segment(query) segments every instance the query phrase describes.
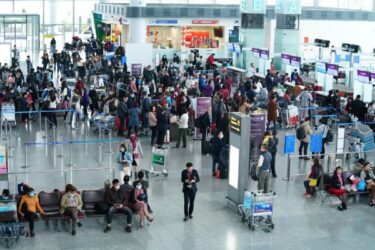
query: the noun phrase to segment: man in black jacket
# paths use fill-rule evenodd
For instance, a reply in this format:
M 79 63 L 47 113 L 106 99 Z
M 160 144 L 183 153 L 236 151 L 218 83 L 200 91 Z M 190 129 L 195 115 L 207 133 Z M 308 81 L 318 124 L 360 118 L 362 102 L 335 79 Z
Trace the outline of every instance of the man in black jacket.
M 127 105 L 127 101 L 128 97 L 126 96 L 119 100 L 117 111 L 117 114 L 119 118 L 120 122 L 118 130 L 118 136 L 123 136 L 124 123 L 127 122 L 127 119 L 129 111 Z
M 212 175 L 215 176 L 216 176 L 216 164 L 219 164 L 220 154 L 224 145 L 223 138 L 223 134 L 220 130 L 215 137 L 211 138 L 210 142 L 211 146 L 212 165 Z
M 196 183 L 200 181 L 200 179 L 197 170 L 193 169 L 193 164 L 189 162 L 186 165 L 186 169 L 182 171 L 181 176 L 181 181 L 183 184 L 183 188 L 182 190 L 184 194 L 184 221 L 186 221 L 193 218 L 192 213 L 193 215 L 195 197 L 198 189 Z
M 129 233 L 131 232 L 132 214 L 132 212 L 128 206 L 129 201 L 129 197 L 120 189 L 120 183 L 118 179 L 114 179 L 112 182 L 112 189 L 108 190 L 105 196 L 105 200 L 110 207 L 107 213 L 106 218 L 107 222 L 107 226 L 104 231 L 104 233 L 110 232 L 111 228 L 112 216 L 114 213 L 121 212 L 125 214 L 127 218 L 127 226 L 125 227 L 125 231 Z
M 350 112 L 351 113 L 357 117 L 358 117 L 358 120 L 363 122 L 365 119 L 366 107 L 365 103 L 361 100 L 361 96 L 359 95 L 358 94 L 353 102 L 352 101 Z
M 211 106 L 209 106 L 204 114 L 199 117 L 200 123 L 200 131 L 202 135 L 201 146 L 202 150 L 203 148 L 203 146 L 206 141 L 207 134 L 207 130 L 210 128 L 212 120 L 212 115 Z

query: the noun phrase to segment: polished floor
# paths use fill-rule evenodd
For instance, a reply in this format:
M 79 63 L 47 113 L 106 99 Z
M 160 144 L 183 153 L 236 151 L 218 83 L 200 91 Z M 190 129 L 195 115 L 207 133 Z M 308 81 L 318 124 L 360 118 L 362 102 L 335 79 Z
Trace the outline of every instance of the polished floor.
M 368 206 L 365 196 L 358 203 L 350 202 L 347 212 L 338 212 L 334 199 L 322 204 L 319 198 L 304 199 L 302 182 L 306 175 L 310 166 L 310 162 L 292 160 L 291 178 L 289 182 L 282 179 L 286 174 L 286 158 L 282 153 L 284 132 L 281 132 L 277 166 L 278 178 L 271 179 L 271 187 L 278 195 L 275 205 L 273 219 L 276 227 L 271 233 L 258 229 L 254 232 L 250 231 L 246 224 L 242 224 L 238 215 L 227 208 L 226 199 L 227 180 L 219 180 L 211 176 L 211 157 L 200 155 L 200 142 L 189 139 L 187 149 L 173 149 L 171 144 L 168 151 L 168 177 L 159 176 L 150 178 L 150 203 L 154 211 L 155 221 L 148 227 L 139 229 L 134 225 L 132 234 L 125 233 L 123 228 L 125 220 L 122 216 L 114 219 L 112 231 L 107 234 L 102 233 L 105 226 L 103 218 L 86 219 L 74 238 L 66 231 L 58 232 L 47 228 L 43 222 L 38 222 L 36 226 L 36 235 L 34 239 L 22 238 L 13 249 L 114 249 L 189 250 L 202 249 L 217 250 L 226 249 L 230 250 L 269 249 L 372 249 L 373 245 L 372 239 L 375 232 L 375 209 Z M 59 117 L 59 124 L 55 134 L 52 129 L 40 130 L 39 121 L 27 125 L 19 123 L 10 133 L 11 158 L 9 162 L 9 171 L 16 174 L 9 175 L 10 190 L 15 191 L 16 183 L 26 181 L 38 191 L 50 191 L 55 188 L 63 189 L 65 183 L 73 182 L 80 190 L 101 188 L 106 180 L 112 177 L 110 169 L 116 166 L 114 159 L 116 154 L 109 152 L 111 147 L 114 153 L 118 148 L 119 142 L 98 144 L 99 135 L 86 124 L 82 123 L 73 132 Z M 193 220 L 183 223 L 183 196 L 181 191 L 180 174 L 188 160 L 192 162 L 201 175 Z M 144 152 L 143 167 L 149 169 L 151 150 L 148 137 L 141 137 Z M 44 146 L 46 139 L 50 144 L 54 139 L 65 144 Z M 249 190 L 255 190 L 256 183 L 250 182 Z M 1 181 L 2 187 L 6 187 L 9 182 Z M 103 134 L 102 139 L 110 139 L 109 135 Z M 87 138 L 90 143 L 86 144 L 81 141 Z M 28 141 L 37 144 L 25 146 Z M 27 146 L 27 159 L 25 164 L 25 152 Z M 24 165 L 30 166 L 25 171 Z M 331 145 L 329 151 L 335 147 Z

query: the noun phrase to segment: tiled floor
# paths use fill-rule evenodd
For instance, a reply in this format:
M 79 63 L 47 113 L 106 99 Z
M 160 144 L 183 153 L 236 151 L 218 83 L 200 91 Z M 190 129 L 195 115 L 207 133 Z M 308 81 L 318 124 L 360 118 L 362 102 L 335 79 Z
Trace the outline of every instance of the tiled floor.
M 364 196 L 358 204 L 351 202 L 346 212 L 339 212 L 330 201 L 322 205 L 319 198 L 304 199 L 302 182 L 309 169 L 309 162 L 292 161 L 292 175 L 299 174 L 299 176 L 293 176 L 290 182 L 282 180 L 286 173 L 286 157 L 279 153 L 277 157 L 277 169 L 279 177 L 271 180 L 271 188 L 279 194 L 275 205 L 274 216 L 275 230 L 269 233 L 257 229 L 255 232 L 250 231 L 246 225 L 241 223 L 238 215 L 227 209 L 225 197 L 226 196 L 227 180 L 219 180 L 210 176 L 211 160 L 210 156 L 200 156 L 200 142 L 189 140 L 187 149 L 169 149 L 168 159 L 169 177 L 151 177 L 149 198 L 156 219 L 150 226 L 137 230 L 134 226 L 131 234 L 125 233 L 123 229 L 125 221 L 123 217 L 118 217 L 114 220 L 112 232 L 106 234 L 102 233 L 105 226 L 103 218 L 85 219 L 76 236 L 72 237 L 68 232 L 55 232 L 45 226 L 43 222 L 37 222 L 35 239 L 21 239 L 14 249 L 138 249 L 166 250 L 221 249 L 237 250 L 242 249 L 299 249 L 372 249 L 373 245 L 372 239 L 375 232 L 375 209 L 368 206 Z M 53 145 L 47 148 L 48 156 L 46 156 L 46 148 L 42 145 L 28 146 L 28 161 L 29 167 L 28 182 L 38 191 L 48 191 L 56 188 L 63 189 L 64 183 L 72 178 L 74 184 L 80 189 L 90 189 L 102 187 L 105 180 L 111 178 L 111 173 L 106 169 L 114 166 L 114 154 L 109 154 L 109 144 L 102 145 L 102 163 L 99 162 L 100 145 L 94 143 L 87 145 L 87 155 L 85 144 L 73 145 L 72 152 L 73 169 L 90 168 L 105 168 L 97 171 L 74 171 L 72 177 L 69 170 L 65 178 L 59 171 L 71 169 L 66 164 L 70 163 L 69 144 L 64 145 L 62 158 L 57 157 L 55 167 L 53 159 Z M 183 198 L 181 190 L 180 173 L 187 161 L 193 162 L 201 176 L 193 221 L 183 222 Z M 22 172 L 25 164 L 25 149 L 24 142 L 43 142 L 44 131 L 39 131 L 39 124 L 37 122 L 30 125 L 19 124 L 13 132 L 12 141 L 14 148 L 10 165 L 10 172 Z M 84 124 L 74 131 L 60 121 L 57 133 L 57 138 L 63 137 L 64 141 L 85 139 Z M 142 138 L 145 155 L 142 166 L 149 169 L 150 161 L 150 153 L 149 138 Z M 10 178 L 11 190 L 15 190 L 15 183 L 26 180 L 26 174 L 17 174 Z M 96 140 L 99 136 L 90 130 L 88 140 Z M 56 170 L 47 174 L 30 174 L 34 171 Z M 53 141 L 53 131 L 48 129 L 48 141 Z M 61 146 L 56 146 L 56 155 L 61 154 Z M 249 190 L 254 190 L 255 184 L 251 180 Z M 112 143 L 113 151 L 117 150 L 118 143 Z M 1 182 L 2 186 L 7 186 L 6 182 Z M 284 133 L 279 133 L 282 139 Z M 108 139 L 108 134 L 102 137 Z M 282 142 L 279 151 L 283 148 Z

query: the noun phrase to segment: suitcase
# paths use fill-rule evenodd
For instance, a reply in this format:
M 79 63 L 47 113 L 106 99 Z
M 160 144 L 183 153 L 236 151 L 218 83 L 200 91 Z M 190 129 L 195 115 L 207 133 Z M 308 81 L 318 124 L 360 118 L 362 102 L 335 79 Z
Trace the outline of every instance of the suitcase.
M 203 141 L 202 144 L 202 154 L 205 155 L 210 154 L 211 152 L 211 146 L 209 141 Z
M 120 120 L 118 116 L 116 116 L 115 121 L 115 125 L 117 130 L 120 130 Z M 127 128 L 126 123 L 126 119 L 124 122 L 123 131 L 126 131 Z

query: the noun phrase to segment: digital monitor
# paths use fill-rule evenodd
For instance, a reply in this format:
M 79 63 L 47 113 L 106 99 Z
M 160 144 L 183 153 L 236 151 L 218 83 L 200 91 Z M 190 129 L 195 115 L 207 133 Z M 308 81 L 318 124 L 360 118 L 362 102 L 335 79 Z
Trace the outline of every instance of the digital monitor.
M 326 65 L 326 63 L 324 62 L 316 62 L 315 67 L 316 72 L 323 73 L 325 74 L 327 70 Z
M 260 49 L 254 48 L 251 49 L 251 50 L 254 57 L 260 58 Z
M 301 62 L 301 57 L 293 56 L 291 56 L 291 66 L 300 68 Z
M 233 43 L 228 43 L 227 46 L 228 53 L 229 52 L 231 53 L 234 52 L 234 47 Z
M 233 188 L 238 189 L 239 168 L 239 149 L 232 145 L 230 146 L 229 163 L 229 186 L 230 184 Z
M 241 47 L 239 43 L 235 43 L 233 44 L 234 48 L 234 52 L 239 53 L 241 53 Z
M 288 65 L 292 64 L 291 63 L 291 60 L 290 55 L 286 54 L 281 54 L 281 59 L 283 64 Z
M 335 64 L 327 64 L 327 74 L 334 76 L 338 77 L 336 76 L 338 76 L 339 66 Z
M 365 83 L 369 83 L 370 81 L 370 72 L 369 72 L 362 70 L 357 70 L 357 77 L 359 82 Z
M 269 51 L 267 50 L 260 50 L 260 58 L 265 60 L 269 60 Z
M 342 47 L 342 51 L 350 51 L 350 47 L 351 45 L 347 43 L 343 43 L 341 47 Z
M 241 13 L 241 28 L 246 29 L 263 29 L 264 27 L 264 14 L 245 13 Z

